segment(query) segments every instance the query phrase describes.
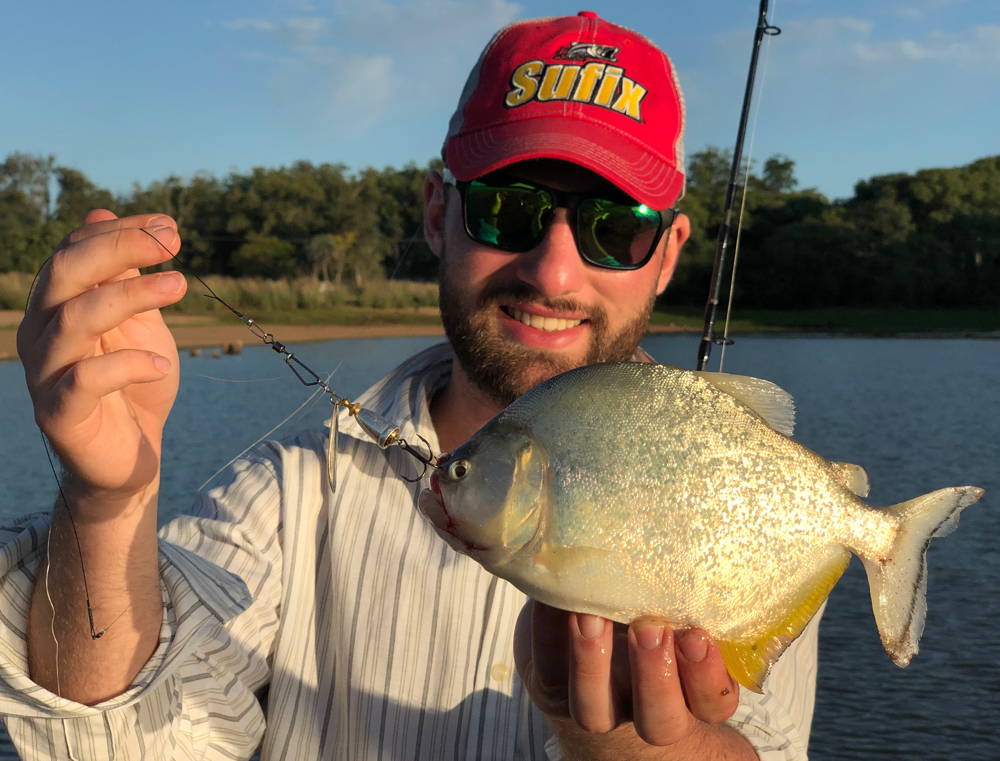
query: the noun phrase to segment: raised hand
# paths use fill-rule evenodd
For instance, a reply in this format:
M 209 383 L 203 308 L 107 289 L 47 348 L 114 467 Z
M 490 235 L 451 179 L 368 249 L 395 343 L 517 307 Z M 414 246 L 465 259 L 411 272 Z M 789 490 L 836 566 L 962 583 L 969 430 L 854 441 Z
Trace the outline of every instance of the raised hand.
M 753 759 L 757 756 L 748 743 L 734 731 L 719 724 L 734 714 L 739 702 L 739 686 L 729 675 L 716 644 L 700 629 L 675 634 L 665 622 L 640 618 L 626 629 L 602 618 L 563 611 L 529 600 L 519 616 L 514 643 L 516 666 L 533 701 L 551 720 L 569 758 L 614 758 Z
M 187 287 L 183 276 L 176 272 L 141 275 L 137 269 L 161 263 L 181 248 L 174 220 L 164 215 L 144 215 L 120 219 L 107 210 L 88 213 L 83 225 L 64 238 L 41 274 L 16 338 L 34 408 L 36 421 L 53 446 L 67 472 L 70 488 L 107 506 L 126 503 L 158 480 L 162 429 L 175 398 L 179 379 L 176 345 L 157 308 L 179 301 Z

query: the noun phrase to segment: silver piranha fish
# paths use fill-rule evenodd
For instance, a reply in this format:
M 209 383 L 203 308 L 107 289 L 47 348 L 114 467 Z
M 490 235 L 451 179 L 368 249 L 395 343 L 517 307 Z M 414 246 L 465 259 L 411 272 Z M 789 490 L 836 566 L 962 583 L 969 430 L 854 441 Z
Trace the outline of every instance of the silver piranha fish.
M 441 461 L 417 504 L 445 541 L 536 600 L 567 610 L 595 614 L 626 624 L 643 615 L 658 616 L 678 629 L 701 627 L 717 640 L 729 671 L 743 686 L 759 692 L 772 664 L 803 629 L 847 567 L 852 552 L 862 559 L 868 574 L 875 616 L 884 646 L 895 663 L 904 667 L 917 652 L 926 612 L 926 549 L 930 538 L 953 530 L 961 510 L 979 499 L 983 490 L 973 487 L 946 488 L 884 509 L 872 509 L 858 498 L 868 494 L 868 476 L 860 466 L 828 461 L 790 439 L 794 413 L 790 396 L 769 382 L 733 375 L 691 372 L 663 365 L 624 363 L 586 366 L 552 378 L 522 396 Z

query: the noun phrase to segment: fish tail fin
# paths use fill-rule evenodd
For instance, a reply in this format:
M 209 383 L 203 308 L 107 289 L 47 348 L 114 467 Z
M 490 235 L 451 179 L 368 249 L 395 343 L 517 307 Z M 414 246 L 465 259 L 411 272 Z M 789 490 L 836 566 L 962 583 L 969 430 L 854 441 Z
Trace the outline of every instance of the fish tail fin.
M 905 667 L 917 652 L 926 617 L 926 552 L 931 538 L 945 535 L 956 529 L 961 510 L 977 501 L 983 495 L 983 489 L 967 486 L 942 489 L 890 507 L 885 510 L 899 520 L 900 524 L 890 556 L 883 561 L 862 558 L 868 577 L 874 614 L 884 648 L 898 666 Z

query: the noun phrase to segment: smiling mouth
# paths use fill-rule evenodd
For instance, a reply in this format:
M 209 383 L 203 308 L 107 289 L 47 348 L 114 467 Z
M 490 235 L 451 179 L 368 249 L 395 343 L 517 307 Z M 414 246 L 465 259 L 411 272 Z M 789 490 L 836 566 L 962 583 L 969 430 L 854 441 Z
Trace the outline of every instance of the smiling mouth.
M 551 317 L 543 317 L 539 315 L 533 315 L 511 307 L 503 306 L 502 311 L 511 318 L 527 326 L 547 332 L 556 332 L 576 327 L 586 321 L 579 319 L 566 319 Z

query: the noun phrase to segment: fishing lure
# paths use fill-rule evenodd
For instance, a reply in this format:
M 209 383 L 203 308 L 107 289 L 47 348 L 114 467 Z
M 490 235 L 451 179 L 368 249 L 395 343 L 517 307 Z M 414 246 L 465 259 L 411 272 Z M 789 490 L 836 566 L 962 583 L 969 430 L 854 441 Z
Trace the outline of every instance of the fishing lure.
M 437 467 L 436 460 L 427 441 L 417 434 L 427 448 L 426 456 L 400 436 L 400 427 L 377 413 L 361 406 L 338 394 L 315 372 L 288 350 L 285 344 L 275 339 L 273 335 L 265 330 L 252 318 L 237 310 L 222 299 L 196 273 L 190 273 L 210 292 L 205 296 L 217 301 L 237 316 L 256 337 L 284 358 L 286 364 L 300 382 L 307 387 L 319 387 L 329 398 L 333 406 L 333 415 L 327 453 L 327 471 L 328 483 L 332 492 L 336 493 L 337 453 L 336 441 L 339 433 L 339 408 L 346 409 L 349 415 L 355 418 L 364 432 L 383 450 L 396 446 L 422 463 L 423 469 L 417 477 L 411 478 L 400 474 L 401 478 L 412 483 L 420 481 L 430 467 Z M 145 233 L 180 263 L 179 259 L 167 249 L 156 237 L 143 228 Z

